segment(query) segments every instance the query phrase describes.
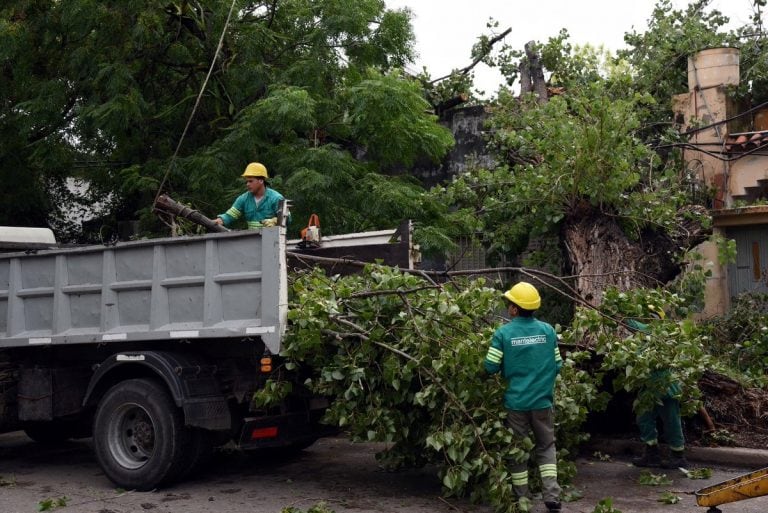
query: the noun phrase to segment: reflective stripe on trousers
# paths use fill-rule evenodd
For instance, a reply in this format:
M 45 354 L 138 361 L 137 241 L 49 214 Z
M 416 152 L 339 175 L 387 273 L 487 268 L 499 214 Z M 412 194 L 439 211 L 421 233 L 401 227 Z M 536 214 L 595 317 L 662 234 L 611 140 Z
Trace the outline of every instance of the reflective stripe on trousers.
M 560 488 L 557 482 L 557 471 L 556 452 L 554 432 L 554 417 L 552 408 L 524 411 L 508 411 L 507 422 L 510 429 L 518 436 L 527 437 L 532 431 L 535 444 L 535 458 L 541 475 L 543 487 L 543 497 L 545 501 L 559 502 Z M 511 475 L 513 487 L 518 497 L 528 497 L 528 484 L 527 461 L 512 464 Z

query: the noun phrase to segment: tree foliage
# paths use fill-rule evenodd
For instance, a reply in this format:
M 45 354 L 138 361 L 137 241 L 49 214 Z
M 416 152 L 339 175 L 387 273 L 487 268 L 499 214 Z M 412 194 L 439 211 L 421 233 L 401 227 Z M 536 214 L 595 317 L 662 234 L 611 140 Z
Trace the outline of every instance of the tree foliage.
M 659 0 L 648 21 L 648 29 L 642 32 L 635 31 L 625 34 L 626 49 L 617 52 L 617 58 L 627 62 L 632 70 L 633 89 L 652 95 L 656 102 L 640 113 L 647 126 L 648 135 L 663 136 L 664 128 L 672 119 L 671 101 L 673 96 L 688 91 L 687 73 L 689 57 L 702 50 L 721 47 L 740 48 L 740 85 L 731 93 L 734 99 L 747 105 L 757 105 L 768 101 L 768 69 L 765 58 L 768 46 L 762 19 L 763 0 L 753 1 L 753 12 L 747 24 L 728 31 L 724 30 L 730 20 L 719 11 L 711 8 L 711 0 L 693 0 L 685 9 L 674 9 L 671 0 Z
M 376 457 L 389 468 L 436 464 L 446 495 L 462 496 L 490 504 L 498 511 L 517 512 L 517 506 L 508 476 L 509 460 L 528 461 L 532 440 L 515 437 L 506 427 L 503 395 L 506 385 L 498 375 L 488 376 L 481 367 L 494 329 L 501 323 L 501 294 L 481 279 L 440 285 L 419 276 L 404 274 L 395 269 L 371 265 L 358 276 L 329 277 L 316 270 L 296 276 L 292 285 L 289 332 L 280 355 L 285 356 L 284 382 L 274 381 L 255 397 L 259 405 L 273 404 L 290 392 L 290 374 L 297 373 L 311 391 L 334 399 L 323 420 L 346 430 L 354 440 L 386 442 L 389 447 Z M 555 409 L 560 481 L 568 484 L 575 470 L 569 456 L 588 436 L 582 428 L 588 413 L 604 409 L 609 395 L 598 390 L 605 375 L 615 376 L 615 387 L 637 395 L 636 410 L 641 411 L 655 405 L 655 393 L 673 383 L 683 384 L 686 412 L 695 411 L 697 394 L 696 381 L 709 360 L 702 347 L 707 335 L 689 319 L 693 295 L 656 289 L 607 293 L 602 310 L 580 309 L 573 324 L 563 331 L 564 366 L 556 382 Z M 623 323 L 630 318 L 648 321 L 649 333 L 630 333 Z M 666 321 L 650 321 L 649 303 L 670 313 Z M 703 283 L 703 272 L 695 278 Z
M 724 372 L 741 382 L 764 387 L 766 382 L 765 368 L 768 363 L 768 293 L 750 293 L 742 295 L 735 299 L 728 313 L 721 317 L 711 319 L 703 325 L 710 334 L 712 351 L 717 358 L 726 364 Z
M 670 0 L 659 0 L 656 5 L 648 21 L 648 29 L 643 32 L 634 31 L 625 35 L 625 41 L 629 48 L 618 52 L 617 56 L 627 61 L 632 66 L 634 81 L 633 88 L 651 95 L 656 101 L 656 107 L 647 113 L 648 121 L 657 122 L 672 120 L 671 100 L 674 95 L 688 92 L 687 73 L 687 65 L 688 57 L 703 49 L 728 46 L 734 42 L 733 38 L 722 30 L 729 20 L 718 11 L 707 9 L 712 0 L 699 0 L 692 2 L 683 10 L 674 9 Z
M 340 232 L 396 225 L 400 218 L 419 210 L 418 183 L 394 171 L 420 158 L 439 159 L 453 142 L 450 134 L 436 123 L 418 85 L 402 76 L 398 70 L 413 57 L 409 12 L 386 10 L 383 0 L 261 1 L 237 0 L 221 51 L 173 167 L 170 162 L 213 59 L 229 10 L 229 2 L 206 3 L 193 0 L 125 2 L 82 0 L 55 2 L 15 0 L 0 8 L 0 60 L 3 64 L 0 168 L 6 182 L 29 194 L 5 197 L 0 223 L 43 224 L 58 212 L 55 197 L 63 179 L 73 175 L 87 178 L 97 191 L 114 194 L 121 204 L 115 215 L 123 219 L 135 217 L 137 209 L 147 213 L 166 172 L 170 172 L 164 187 L 177 199 L 195 206 L 210 216 L 225 210 L 241 188 L 238 176 L 249 161 L 259 160 L 269 168 L 275 186 L 294 202 L 294 218 L 302 221 L 313 211 L 325 218 L 325 231 Z
M 589 341 L 598 355 L 602 355 L 601 371 L 612 374 L 615 389 L 633 393 L 635 399 L 633 407 L 636 413 L 642 413 L 655 407 L 658 401 L 671 388 L 678 391 L 677 399 L 681 399 L 684 415 L 691 415 L 697 411 L 701 394 L 697 379 L 714 363 L 704 348 L 709 339 L 707 331 L 696 323 L 689 315 L 692 298 L 664 289 L 637 289 L 626 292 L 613 289 L 606 291 L 600 310 L 578 309 L 573 321 L 564 335 L 564 340 L 577 344 Z M 648 325 L 647 332 L 628 329 L 627 320 L 638 320 Z M 648 306 L 671 313 L 663 320 L 655 318 Z
M 353 440 L 388 442 L 389 448 L 377 456 L 382 463 L 392 468 L 436 463 L 446 493 L 492 504 L 499 511 L 517 511 L 508 471 L 509 460 L 527 461 L 532 440 L 515 438 L 505 426 L 506 413 L 503 406 L 504 381 L 497 376 L 487 376 L 482 366 L 491 336 L 500 320 L 501 295 L 482 280 L 439 286 L 427 280 L 386 267 L 370 266 L 360 276 L 328 277 L 318 271 L 297 276 L 292 288 L 289 333 L 281 354 L 287 358 L 286 368 L 307 377 L 305 384 L 314 392 L 334 398 L 324 420 L 348 431 Z M 576 367 L 575 360 L 585 358 L 585 353 L 568 354 L 557 384 L 557 436 L 561 459 L 561 480 L 567 483 L 575 470 L 565 457 L 587 436 L 580 430 L 588 411 L 602 407 L 606 399 L 597 392 L 595 377 Z M 275 385 L 257 398 L 263 403 L 278 400 L 288 389 Z
M 626 288 L 638 283 L 648 286 L 671 279 L 681 270 L 680 255 L 702 240 L 711 223 L 706 211 L 707 198 L 686 171 L 679 153 L 665 149 L 659 152 L 659 140 L 679 140 L 670 123 L 672 95 L 687 91 L 685 68 L 687 56 L 706 46 L 732 44 L 746 33 L 746 27 L 730 34 L 719 29 L 727 20 L 716 11 L 707 11 L 708 1 L 696 2 L 683 11 L 673 10 L 666 0 L 661 0 L 653 12 L 648 32 L 627 34 L 626 39 L 632 49 L 614 56 L 599 48 L 571 46 L 565 29 L 545 43 L 535 45 L 552 89 L 547 103 L 501 91 L 494 104 L 488 121 L 489 145 L 497 157 L 497 165 L 489 169 L 472 169 L 432 193 L 441 201 L 453 206 L 452 226 L 482 243 L 497 260 L 517 258 L 533 238 L 556 237 L 560 240 L 568 275 L 606 275 L 608 284 Z M 764 37 L 753 37 L 746 63 L 752 77 L 760 66 Z M 575 287 L 586 296 L 598 300 L 601 293 L 581 280 Z M 508 79 L 516 78 L 515 67 L 507 67 Z M 622 274 L 635 275 L 634 279 L 616 278 Z M 753 80 L 751 94 L 756 94 L 757 82 Z
M 500 255 L 520 253 L 532 237 L 559 233 L 563 226 L 596 212 L 615 217 L 630 236 L 636 238 L 644 229 L 674 230 L 677 219 L 676 213 L 688 200 L 685 184 L 673 166 L 674 161 L 663 162 L 637 135 L 640 124 L 637 112 L 640 106 L 653 101 L 650 97 L 638 94 L 625 96 L 626 89 L 605 79 L 581 85 L 577 84 L 540 107 L 507 94 L 501 95 L 489 122 L 491 133 L 490 145 L 499 156 L 500 165 L 494 169 L 478 169 L 459 176 L 446 188 L 434 191 L 437 196 L 458 207 L 454 216 L 468 231 L 478 233 L 486 247 Z

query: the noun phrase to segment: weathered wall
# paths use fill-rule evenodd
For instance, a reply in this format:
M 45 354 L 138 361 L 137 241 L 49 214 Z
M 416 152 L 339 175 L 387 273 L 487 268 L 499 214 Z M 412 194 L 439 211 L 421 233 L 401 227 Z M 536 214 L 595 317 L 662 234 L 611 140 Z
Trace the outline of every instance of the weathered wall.
M 488 166 L 493 165 L 494 161 L 487 151 L 484 136 L 484 123 L 488 116 L 484 106 L 473 106 L 469 107 L 453 109 L 444 113 L 441 119 L 441 123 L 452 131 L 457 144 L 440 164 L 424 163 L 417 165 L 414 171 L 414 175 L 421 179 L 426 187 L 430 187 L 450 179 L 453 176 L 464 171 L 473 165 Z
M 440 122 L 453 133 L 456 144 L 447 156 L 438 164 L 423 162 L 414 167 L 413 173 L 428 188 L 446 182 L 456 175 L 474 166 L 491 167 L 495 162 L 487 150 L 484 136 L 485 132 L 484 124 L 489 115 L 484 105 L 452 109 L 443 113 Z M 444 257 L 424 256 L 421 266 L 422 269 L 450 270 L 485 267 L 485 250 L 475 246 L 469 241 L 458 241 L 462 249 L 455 255 L 449 255 L 447 261 Z
M 733 49 L 710 49 L 689 57 L 689 92 L 673 97 L 674 118 L 684 132 L 700 124 L 707 128 L 689 132 L 689 141 L 696 149 L 687 148 L 682 152 L 689 172 L 708 187 L 714 189 L 713 210 L 715 233 L 734 239 L 737 245 L 737 263 L 727 266 L 719 263 L 717 247 L 710 242 L 700 245 L 698 249 L 712 273 L 706 284 L 703 316 L 723 315 L 728 311 L 732 297 L 748 291 L 762 291 L 764 287 L 765 246 L 762 240 L 767 229 L 765 207 L 734 208 L 741 202 L 753 203 L 765 196 L 768 189 L 768 162 L 765 151 L 757 151 L 763 143 L 761 134 L 754 133 L 753 119 L 739 114 L 745 110 L 745 105 L 737 105 L 731 97 L 730 88 L 739 82 L 739 64 L 738 51 Z M 754 148 L 743 143 L 757 136 Z M 755 152 L 743 156 L 738 152 Z

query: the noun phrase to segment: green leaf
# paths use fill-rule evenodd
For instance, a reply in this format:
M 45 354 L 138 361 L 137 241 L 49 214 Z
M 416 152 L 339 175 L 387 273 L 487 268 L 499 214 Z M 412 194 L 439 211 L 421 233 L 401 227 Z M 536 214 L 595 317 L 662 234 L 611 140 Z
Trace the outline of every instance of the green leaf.
M 666 504 L 676 504 L 680 502 L 681 498 L 670 491 L 665 491 L 656 501 Z
M 704 467 L 693 469 L 681 469 L 688 479 L 707 479 L 711 478 L 713 473 L 712 469 Z
M 638 484 L 646 486 L 664 486 L 672 484 L 672 480 L 668 478 L 665 474 L 654 474 L 649 471 L 645 470 L 640 474 L 638 480 Z

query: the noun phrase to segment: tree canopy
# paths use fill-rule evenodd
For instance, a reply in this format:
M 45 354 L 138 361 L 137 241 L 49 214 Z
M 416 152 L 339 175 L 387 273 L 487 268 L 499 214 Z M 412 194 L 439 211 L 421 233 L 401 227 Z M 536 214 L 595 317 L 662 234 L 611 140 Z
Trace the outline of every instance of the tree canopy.
M 84 0 L 45 1 L 13 0 L 0 7 L 0 60 L 3 64 L 0 166 L 5 188 L 0 223 L 41 225 L 60 218 L 65 179 L 72 176 L 86 179 L 91 186 L 91 198 L 111 199 L 115 219 L 133 219 L 139 211 L 147 213 L 164 176 L 169 173 L 164 187 L 172 196 L 211 215 L 225 211 L 240 189 L 239 176 L 248 161 L 262 161 L 270 171 L 273 185 L 294 202 L 294 218 L 302 222 L 313 211 L 325 218 L 324 228 L 339 232 L 394 225 L 403 217 L 424 211 L 418 183 L 398 171 L 418 158 L 439 159 L 453 143 L 449 132 L 437 124 L 417 83 L 404 77 L 399 69 L 414 56 L 408 10 L 389 11 L 382 0 L 339 0 L 235 1 L 232 19 L 224 34 L 222 48 L 177 158 L 171 167 L 171 159 L 210 67 L 229 12 L 230 2 L 207 3 L 193 0 L 124 2 Z
M 442 202 L 454 206 L 451 223 L 489 250 L 498 260 L 520 258 L 531 239 L 551 238 L 559 242 L 549 254 L 550 261 L 564 263 L 563 272 L 576 277 L 575 288 L 585 298 L 597 305 L 607 285 L 627 290 L 635 286 L 659 286 L 679 275 L 683 254 L 705 239 L 710 225 L 706 199 L 687 172 L 679 153 L 668 149 L 681 139 L 673 122 L 672 95 L 687 92 L 686 74 L 687 56 L 711 46 L 733 46 L 742 42 L 743 85 L 731 93 L 736 101 L 764 102 L 765 39 L 759 12 L 748 26 L 729 32 L 722 29 L 728 20 L 719 12 L 709 9 L 707 0 L 696 1 L 683 10 L 673 9 L 670 0 L 660 0 L 650 17 L 648 30 L 625 35 L 629 48 L 613 55 L 599 48 L 572 46 L 565 29 L 546 41 L 532 44 L 543 66 L 550 92 L 545 98 L 528 93 L 518 96 L 507 88 L 489 105 L 488 143 L 497 160 L 496 167 L 472 169 L 432 193 Z M 517 50 L 498 61 L 508 63 L 513 55 L 523 62 L 530 57 Z M 517 80 L 519 67 L 503 66 L 509 80 Z

